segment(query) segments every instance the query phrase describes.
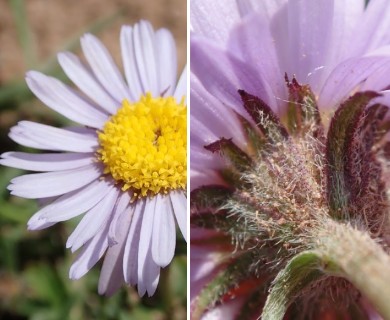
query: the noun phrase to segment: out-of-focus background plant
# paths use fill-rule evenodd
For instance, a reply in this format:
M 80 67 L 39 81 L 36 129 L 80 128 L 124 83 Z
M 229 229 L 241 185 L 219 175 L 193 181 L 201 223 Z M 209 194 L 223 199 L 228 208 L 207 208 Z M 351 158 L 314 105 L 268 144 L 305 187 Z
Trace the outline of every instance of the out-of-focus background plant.
M 20 170 L 0 167 L 0 319 L 62 320 L 60 319 L 186 319 L 186 245 L 178 232 L 177 253 L 172 264 L 162 272 L 159 288 L 152 298 L 139 298 L 134 289 L 124 287 L 111 298 L 102 297 L 97 294 L 97 286 L 100 264 L 79 281 L 68 280 L 68 270 L 75 255 L 64 249 L 66 240 L 77 223 L 77 219 L 67 223 L 61 223 L 51 228 L 37 232 L 28 232 L 25 224 L 38 207 L 35 202 L 10 196 L 6 188 L 10 179 L 20 174 Z M 180 72 L 186 61 L 186 1 L 180 0 L 147 1 L 137 0 L 85 0 L 81 1 L 75 0 L 0 0 L 0 153 L 7 151 L 25 150 L 12 142 L 7 136 L 9 128 L 21 120 L 29 120 L 59 126 L 67 124 L 67 120 L 47 108 L 31 94 L 24 82 L 24 72 L 34 69 L 67 81 L 56 60 L 56 52 L 67 50 L 80 53 L 79 38 L 85 32 L 94 33 L 103 41 L 113 55 L 117 63 L 121 66 L 119 42 L 120 25 L 133 24 L 141 19 L 149 20 L 155 28 L 165 27 L 173 32 L 178 47 L 179 67 Z

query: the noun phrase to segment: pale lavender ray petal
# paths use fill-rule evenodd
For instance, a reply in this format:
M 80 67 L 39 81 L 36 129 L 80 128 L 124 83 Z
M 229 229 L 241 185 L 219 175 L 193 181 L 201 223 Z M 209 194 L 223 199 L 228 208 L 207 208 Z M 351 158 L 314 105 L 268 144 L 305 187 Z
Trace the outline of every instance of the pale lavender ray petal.
M 273 34 L 278 41 L 275 43 L 279 56 L 280 66 L 283 73 L 286 72 L 291 78 L 294 74 L 299 82 L 311 85 L 312 88 L 316 93 L 319 89 L 319 81 L 321 70 L 320 68 L 324 66 L 329 51 L 333 49 L 329 45 L 331 40 L 334 6 L 334 0 L 304 1 L 291 1 L 287 2 L 286 8 L 279 11 L 277 16 L 272 21 L 272 29 L 279 34 Z M 286 33 L 280 30 L 288 31 Z
M 380 56 L 385 57 L 383 56 L 389 57 L 390 55 L 390 43 L 389 45 L 385 45 L 377 48 L 364 55 L 365 57 L 374 56 Z
M 239 113 L 245 117 L 251 119 L 242 106 L 242 102 L 238 92 L 239 89 L 243 89 L 249 93 L 254 94 L 260 98 L 274 110 L 278 109 L 277 108 L 276 102 L 269 84 L 265 82 L 258 72 L 251 67 L 228 52 L 222 50 L 206 40 L 195 37 L 192 37 L 191 44 L 191 71 L 203 84 L 206 89 L 223 103 L 231 106 Z
M 229 37 L 229 32 L 234 25 L 240 21 L 240 15 L 238 6 L 236 0 L 212 1 L 206 0 L 190 1 L 190 11 L 191 27 L 194 32 L 203 36 L 208 37 L 220 44 L 224 45 Z
M 108 119 L 108 115 L 99 110 L 89 102 L 78 94 L 72 89 L 60 81 L 56 79 L 34 71 L 29 71 L 26 76 L 26 82 L 32 92 L 43 102 L 50 108 L 71 120 L 87 126 L 100 129 Z
M 30 174 L 17 177 L 11 180 L 11 184 L 8 186 L 8 190 L 10 190 L 12 195 L 32 199 L 43 198 L 60 195 L 73 191 L 82 187 L 99 178 L 102 173 L 102 168 L 95 164 L 75 169 L 54 172 Z
M 116 292 L 124 282 L 123 263 L 124 251 L 132 219 L 133 209 L 129 207 L 127 212 L 125 211 L 118 215 L 118 222 L 115 224 L 116 228 L 115 232 L 116 244 L 108 248 L 103 264 L 100 275 L 98 289 L 99 294 L 103 294 L 110 296 Z
M 241 15 L 244 16 L 248 15 L 254 12 L 262 12 L 263 18 L 269 21 L 276 12 L 287 3 L 287 0 L 264 0 L 260 1 L 254 0 L 237 0 L 238 5 Z
M 160 95 L 167 96 L 171 96 L 174 92 L 176 83 L 177 65 L 177 56 L 175 42 L 171 33 L 166 29 L 159 29 L 155 34 L 155 48 L 156 50 L 155 55 L 156 59 L 157 73 L 158 87 Z
M 134 212 L 133 217 L 131 223 L 130 230 L 127 238 L 126 243 L 124 254 L 123 265 L 123 270 L 125 282 L 131 285 L 136 285 L 138 278 L 138 260 L 139 242 L 142 223 L 142 218 L 145 207 L 146 199 L 138 199 L 135 204 Z
M 259 71 L 259 75 L 271 86 L 272 94 L 278 107 L 275 111 L 282 115 L 286 105 L 285 100 L 288 98 L 284 76 L 285 69 L 282 71 L 279 66 L 278 58 L 275 46 L 275 40 L 271 33 L 270 27 L 263 15 L 266 13 L 260 12 L 263 14 L 253 14 L 244 18 L 242 23 L 232 30 L 230 36 L 228 44 L 228 50 L 252 67 L 252 68 Z
M 157 70 L 155 53 L 156 51 L 155 35 L 152 27 L 150 23 L 146 21 L 140 21 L 140 23 L 135 25 L 133 29 L 133 45 L 138 72 L 143 90 L 143 92 L 151 92 L 153 96 L 159 96 L 160 94 L 157 81 L 156 70 Z
M 221 135 L 217 135 L 209 129 L 212 129 L 207 125 L 213 122 L 211 122 L 212 119 L 209 119 L 210 121 L 204 122 L 199 119 L 195 118 L 195 115 L 191 114 L 190 120 L 191 132 L 191 136 L 194 136 L 190 143 L 195 142 L 195 136 L 198 141 L 200 142 L 196 141 L 196 144 L 200 144 L 201 146 L 205 146 L 220 139 L 221 137 L 225 137 L 227 138 L 232 136 L 232 134 L 230 133 L 226 133 Z M 193 112 L 194 105 L 191 101 L 191 108 Z M 192 98 L 193 94 L 192 96 L 191 94 L 191 100 Z M 215 124 L 218 125 L 218 122 Z
M 102 43 L 100 40 L 91 34 L 85 34 L 81 39 L 81 46 L 84 54 L 95 76 L 111 96 L 116 99 L 117 102 L 121 103 L 123 99 L 130 98 L 128 89 L 120 72 L 114 62 L 106 47 Z
M 68 193 L 60 197 L 50 204 L 39 210 L 36 214 L 49 222 L 56 222 L 68 220 L 88 211 L 104 198 L 112 188 L 112 182 L 104 180 L 96 180 L 84 187 Z
M 178 103 L 180 103 L 184 96 L 184 103 L 187 104 L 187 66 L 185 66 L 180 77 L 177 85 L 173 95 Z
M 91 209 L 87 212 L 68 239 L 66 245 L 67 248 L 71 248 L 72 252 L 76 251 L 82 246 L 90 239 L 96 235 L 105 225 L 109 225 L 108 221 L 111 215 L 112 215 L 113 209 L 118 198 L 119 191 L 116 187 L 112 187 L 105 197 Z
M 190 293 L 191 299 L 195 298 L 208 282 L 210 282 L 216 275 L 221 268 L 221 261 L 224 255 L 217 251 L 214 251 L 215 247 L 194 245 L 191 246 L 190 267 L 190 284 L 191 282 Z M 213 235 L 211 235 L 201 229 L 195 228 L 191 228 L 191 239 L 196 241 L 196 239 L 200 239 L 210 237 L 211 240 Z
M 362 91 L 370 90 L 379 91 L 385 90 L 390 88 L 390 80 L 388 76 L 390 73 L 390 58 L 389 61 L 383 64 L 377 71 L 372 73 L 362 85 L 360 89 Z
M 351 58 L 339 64 L 330 75 L 324 85 L 319 96 L 319 102 L 318 100 L 319 107 L 327 109 L 337 107 L 340 102 L 348 97 L 353 90 L 371 75 L 381 69 L 383 65 L 389 62 L 389 58 L 383 57 L 365 57 L 361 58 Z
M 228 138 L 234 138 L 234 142 L 239 146 L 245 148 L 247 143 L 237 114 L 235 114 L 229 106 L 224 105 L 209 93 L 195 76 L 191 76 L 191 81 L 190 85 L 191 89 L 191 115 L 190 119 L 191 123 L 191 131 L 194 135 L 203 139 L 202 147 L 223 137 Z
M 329 45 L 331 49 L 329 53 L 324 74 L 326 76 L 328 75 L 336 64 L 341 61 L 351 57 L 352 54 L 351 47 L 352 42 L 360 42 L 355 40 L 356 36 L 355 29 L 357 25 L 361 23 L 362 16 L 364 12 L 365 4 L 365 0 L 338 0 L 334 2 L 333 24 L 331 41 Z
M 81 252 L 80 252 L 70 268 L 69 273 L 69 278 L 73 280 L 79 279 L 87 273 L 100 259 L 102 257 L 108 246 L 107 235 L 108 229 L 108 225 L 100 229 L 96 235 L 85 244 Z
M 147 258 L 151 245 L 153 225 L 154 217 L 157 209 L 160 205 L 162 200 L 159 194 L 150 199 L 147 198 L 143 214 L 141 230 L 140 235 L 138 254 L 138 291 L 140 296 L 144 295 L 140 290 L 140 284 L 143 280 L 144 276 L 144 269 L 148 268 L 147 263 L 149 262 Z
M 50 197 L 40 198 L 35 201 L 37 202 L 39 207 L 42 208 L 44 206 L 46 206 L 50 204 L 55 201 L 55 200 L 59 198 L 59 196 L 51 196 L 53 197 Z
M 121 192 L 119 196 L 118 200 L 115 206 L 113 216 L 111 220 L 108 236 L 109 245 L 111 246 L 117 243 L 116 234 L 116 230 L 118 229 L 118 225 L 116 224 L 120 223 L 121 219 L 120 218 L 122 214 L 129 214 L 126 212 L 131 212 L 130 216 L 131 214 L 132 216 L 132 210 L 130 210 L 131 204 L 132 194 L 129 192 Z
M 120 37 L 122 58 L 125 73 L 132 100 L 133 101 L 137 101 L 143 93 L 141 85 L 141 81 L 135 57 L 134 47 L 133 40 L 133 28 L 129 26 L 122 26 L 121 31 Z
M 153 226 L 152 237 L 151 249 L 152 255 L 154 261 L 158 266 L 163 267 L 167 266 L 171 261 L 174 255 L 176 240 L 176 232 L 173 208 L 170 199 L 170 195 L 162 195 L 160 203 L 156 210 L 154 218 L 152 222 Z
M 115 114 L 116 111 L 121 101 L 118 102 L 117 100 L 110 96 L 108 92 L 103 88 L 95 77 L 90 70 L 86 68 L 77 56 L 69 52 L 58 53 L 58 60 L 62 68 L 67 76 L 71 79 L 73 83 L 101 108 L 111 114 Z
M 187 199 L 184 193 L 184 191 L 176 190 L 172 190 L 169 195 L 170 199 L 176 219 L 177 222 L 180 230 L 185 240 L 186 242 L 187 240 L 187 209 L 186 211 L 187 205 Z
M 222 305 L 220 305 L 208 311 L 202 316 L 202 320 L 214 320 L 218 319 L 231 320 L 237 319 L 240 310 L 245 302 L 246 301 L 242 298 L 238 298 L 230 301 Z
M 142 269 L 142 277 L 138 279 L 138 293 L 141 297 L 147 292 L 150 298 L 155 292 L 159 281 L 160 271 L 160 267 L 154 262 L 152 255 L 150 246 L 146 256 L 145 261 L 144 267 Z
M 44 229 L 52 226 L 56 224 L 56 222 L 48 222 L 44 219 L 41 219 L 40 216 L 35 214 L 29 219 L 28 224 L 28 230 L 35 231 Z
M 20 152 L 8 152 L 1 155 L 0 164 L 6 166 L 27 170 L 36 171 L 59 171 L 79 168 L 93 163 L 95 159 L 94 153 L 60 153 L 56 154 L 52 153 L 48 154 L 35 154 Z
M 16 142 L 25 146 L 47 150 L 77 152 L 94 152 L 98 146 L 98 141 L 96 135 L 94 137 L 69 131 L 69 130 L 57 128 L 41 124 L 28 121 L 20 121 L 17 126 L 11 128 L 9 136 Z
M 201 169 L 202 168 L 206 170 L 209 169 L 218 170 L 226 167 L 226 163 L 223 160 L 220 155 L 211 153 L 213 152 L 208 151 L 203 147 L 202 143 L 195 141 L 195 137 L 193 138 L 191 133 L 191 143 L 190 162 L 192 168 L 197 168 Z
M 390 2 L 386 0 L 371 0 L 368 4 L 364 13 L 360 18 L 356 28 L 353 32 L 353 35 L 349 44 L 349 48 L 350 56 L 356 56 L 363 55 L 379 47 L 390 43 L 390 35 L 389 31 L 390 27 Z M 358 35 L 359 42 L 354 40 L 356 35 Z
M 317 86 L 314 88 L 317 95 L 327 78 L 339 62 L 349 58 L 355 54 L 351 50 L 351 42 L 356 42 L 355 40 L 356 36 L 355 31 L 356 26 L 360 23 L 364 10 L 365 4 L 365 0 L 336 0 L 333 5 L 333 18 L 331 21 L 331 31 L 329 44 L 328 46 L 332 49 L 328 51 L 323 64 L 317 67 L 314 71 L 309 74 L 309 78 L 313 76 L 317 78 Z
M 191 165 L 190 175 L 191 179 L 191 183 L 190 185 L 191 191 L 203 186 L 212 184 L 217 185 L 225 185 L 226 183 L 218 173 L 214 170 L 209 170 L 202 168 L 193 168 Z
M 84 138 L 91 139 L 97 139 L 97 133 L 95 129 L 90 128 L 82 126 L 67 126 L 63 128 L 67 130 L 68 131 L 73 132 L 78 134 L 82 134 Z

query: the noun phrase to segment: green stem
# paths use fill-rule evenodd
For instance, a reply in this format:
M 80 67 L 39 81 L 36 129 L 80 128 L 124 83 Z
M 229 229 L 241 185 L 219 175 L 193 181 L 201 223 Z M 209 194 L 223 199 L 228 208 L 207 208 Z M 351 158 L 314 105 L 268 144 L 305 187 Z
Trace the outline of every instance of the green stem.
M 28 18 L 26 13 L 25 2 L 22 0 L 9 0 L 9 4 L 12 11 L 12 13 L 16 27 L 17 34 L 22 50 L 22 52 L 24 57 L 24 61 L 29 69 L 34 65 L 36 60 L 36 56 L 35 47 L 32 41 L 31 34 L 31 29 L 29 25 Z
M 326 271 L 345 278 L 349 280 L 370 302 L 382 316 L 385 319 L 390 319 L 390 256 L 371 238 L 367 232 L 363 232 L 352 227 L 352 226 L 328 220 L 324 227 L 317 236 L 317 247 L 324 259 L 330 263 L 325 266 Z
M 160 284 L 160 292 L 162 292 L 162 297 L 163 306 L 165 310 L 165 313 L 166 319 L 172 319 L 172 311 L 173 307 L 172 294 L 171 285 L 169 280 L 170 278 L 170 267 L 168 267 L 163 269 L 161 273 Z

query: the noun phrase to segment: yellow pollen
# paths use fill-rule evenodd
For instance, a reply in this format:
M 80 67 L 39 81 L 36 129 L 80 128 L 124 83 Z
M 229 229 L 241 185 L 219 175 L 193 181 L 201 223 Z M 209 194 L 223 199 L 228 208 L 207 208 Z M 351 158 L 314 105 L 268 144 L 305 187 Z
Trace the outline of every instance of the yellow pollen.
M 122 184 L 122 191 L 130 189 L 134 191 L 134 197 L 143 197 L 160 193 L 166 193 L 172 190 L 186 187 L 187 169 L 186 142 L 187 138 L 186 127 L 186 106 L 183 99 L 179 105 L 173 97 L 161 98 L 163 97 L 153 98 L 149 92 L 136 103 L 130 103 L 125 99 L 120 109 L 106 122 L 102 131 L 98 133 L 100 148 L 98 152 L 98 159 L 103 162 L 105 167 L 104 172 L 111 175 L 117 182 Z

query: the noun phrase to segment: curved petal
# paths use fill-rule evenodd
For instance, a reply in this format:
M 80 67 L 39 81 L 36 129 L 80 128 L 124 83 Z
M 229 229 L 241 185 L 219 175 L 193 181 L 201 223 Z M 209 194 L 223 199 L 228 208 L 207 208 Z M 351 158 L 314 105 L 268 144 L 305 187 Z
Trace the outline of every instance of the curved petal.
M 202 147 L 223 137 L 228 138 L 234 138 L 234 142 L 245 149 L 246 141 L 238 116 L 230 108 L 220 102 L 204 88 L 200 81 L 194 76 L 192 76 L 190 84 L 191 90 L 191 115 L 190 119 L 191 123 L 191 133 L 202 140 Z
M 184 194 L 184 192 L 183 192 L 175 190 L 170 192 L 170 199 L 176 219 L 177 222 L 181 232 L 185 240 L 186 242 L 187 240 L 187 214 L 188 216 L 187 209 L 187 199 Z
M 332 35 L 332 28 L 334 9 L 334 0 L 321 0 L 317 1 L 290 1 L 277 12 L 271 20 L 271 30 L 275 39 L 276 53 L 277 51 L 281 71 L 287 73 L 289 77 L 295 76 L 300 83 L 309 83 L 314 91 L 319 91 L 319 80 L 322 69 L 326 62 L 328 53 L 332 48 L 329 47 Z
M 56 222 L 68 220 L 88 211 L 92 208 L 104 198 L 112 188 L 112 183 L 102 180 L 96 180 L 83 188 L 66 194 L 60 197 L 48 205 L 39 210 L 29 221 L 29 227 L 31 221 L 37 217 L 49 222 Z
M 72 252 L 77 250 L 93 237 L 103 228 L 105 224 L 109 225 L 107 221 L 112 214 L 115 205 L 118 198 L 119 191 L 116 187 L 112 187 L 111 189 L 100 202 L 87 212 L 68 239 L 66 245 L 67 248 L 71 248 Z
M 211 169 L 217 171 L 226 167 L 226 163 L 223 160 L 220 155 L 211 153 L 210 151 L 205 150 L 201 143 L 196 141 L 191 137 L 192 142 L 190 152 L 190 161 L 192 169 L 206 170 Z
M 352 44 L 361 41 L 359 36 L 359 41 L 355 41 L 356 37 L 356 27 L 360 24 L 365 11 L 365 0 L 338 0 L 334 2 L 333 26 L 331 43 L 329 45 L 331 49 L 329 53 L 328 65 L 330 70 L 341 61 L 347 58 L 354 56 L 355 54 L 351 49 Z
M 43 102 L 49 107 L 55 111 L 61 114 L 69 119 L 81 124 L 94 128 L 101 129 L 108 118 L 108 115 L 100 111 L 85 99 L 83 98 L 72 89 L 56 79 L 34 71 L 29 71 L 26 76 L 26 82 L 32 92 Z
M 237 0 L 239 7 L 240 11 L 243 16 L 248 15 L 254 12 L 261 12 L 264 19 L 268 21 L 286 4 L 288 0 L 264 0 L 260 1 L 254 0 Z
M 389 31 L 390 27 L 390 3 L 386 0 L 371 0 L 368 4 L 366 9 L 353 33 L 354 35 L 358 35 L 358 41 L 351 41 L 348 49 L 351 53 L 351 56 L 356 56 L 363 55 L 379 47 L 390 43 L 390 35 Z
M 142 215 L 144 211 L 146 199 L 139 199 L 135 204 L 134 212 L 133 217 L 131 223 L 130 230 L 127 238 L 124 252 L 123 265 L 123 270 L 125 282 L 131 285 L 136 285 L 138 281 L 138 265 L 139 245 L 140 235 L 142 223 Z
M 390 72 L 390 58 L 389 61 L 385 63 L 378 69 L 369 76 L 366 81 L 362 84 L 361 89 L 362 91 L 371 90 L 377 91 L 388 90 L 390 87 L 390 80 L 388 76 Z
M 240 16 L 239 7 L 236 0 L 213 1 L 205 0 L 190 1 L 190 11 L 191 27 L 194 32 L 203 36 L 208 37 L 219 44 L 224 45 L 228 39 L 230 28 L 240 21 Z
M 58 61 L 67 76 L 71 79 L 73 83 L 101 108 L 110 114 L 114 114 L 121 103 L 121 100 L 119 101 L 110 96 L 110 94 L 104 89 L 96 78 L 89 69 L 86 68 L 86 67 L 77 56 L 72 53 L 68 52 L 63 52 L 58 54 Z
M 193 37 L 191 43 L 191 71 L 202 83 L 207 90 L 224 104 L 231 106 L 240 114 L 249 119 L 249 116 L 242 106 L 242 102 L 238 92 L 240 88 L 259 97 L 274 110 L 277 110 L 276 102 L 271 89 L 259 72 L 252 69 L 251 66 L 240 60 L 228 52 L 222 50 L 216 46 L 202 39 Z
M 87 166 L 70 170 L 44 173 L 40 173 L 24 175 L 15 178 L 11 180 L 11 183 L 8 187 L 12 195 L 31 199 L 42 198 L 61 195 L 73 191 L 82 187 L 97 179 L 101 176 L 102 172 L 101 168 L 94 164 Z
M 91 34 L 85 34 L 81 39 L 81 46 L 84 54 L 95 76 L 111 96 L 120 104 L 125 98 L 130 99 L 128 89 L 120 72 L 114 62 L 106 47 L 102 43 L 100 40 Z
M 140 234 L 138 254 L 138 282 L 137 280 L 138 288 L 138 292 L 141 297 L 146 293 L 141 289 L 143 288 L 142 284 L 144 283 L 144 274 L 145 270 L 149 267 L 150 261 L 148 254 L 150 250 L 151 244 L 153 225 L 154 217 L 157 209 L 161 203 L 161 197 L 159 194 L 149 199 L 148 197 L 145 201 L 146 203 L 144 209 Z
M 115 237 L 117 244 L 109 247 L 105 256 L 100 275 L 98 290 L 99 294 L 103 294 L 110 296 L 117 291 L 124 282 L 123 265 L 124 250 L 132 219 L 132 208 L 129 208 L 129 211 L 125 211 L 118 215 L 118 219 L 116 224 Z
M 1 155 L 0 164 L 6 166 L 27 170 L 36 171 L 59 171 L 79 168 L 91 164 L 95 161 L 95 157 L 93 153 L 63 153 L 35 154 L 20 152 L 8 152 Z
M 159 96 L 160 94 L 158 86 L 158 81 L 156 73 L 157 68 L 156 63 L 156 58 L 155 54 L 156 50 L 155 35 L 152 27 L 150 23 L 146 21 L 140 21 L 140 23 L 135 25 L 133 29 L 133 40 L 135 57 L 139 75 L 144 93 L 151 92 L 153 96 Z
M 154 261 L 152 257 L 151 249 L 150 246 L 145 259 L 144 267 L 141 269 L 142 275 L 138 280 L 138 292 L 141 297 L 147 292 L 149 297 L 155 293 L 159 280 L 160 272 L 160 268 Z
M 170 195 L 163 195 L 158 208 L 156 208 L 156 212 L 153 221 L 152 241 L 151 248 L 152 256 L 154 261 L 158 266 L 163 267 L 167 266 L 173 258 L 175 250 L 176 238 L 176 232 L 173 208 L 170 199 Z
M 137 63 L 135 57 L 133 37 L 133 28 L 129 26 L 123 26 L 121 30 L 120 38 L 121 46 L 122 59 L 127 82 L 129 87 L 130 92 L 132 101 L 137 101 L 144 92 L 141 85 L 141 81 L 139 72 L 137 67 Z
M 107 235 L 108 230 L 108 226 L 104 227 L 94 237 L 85 244 L 82 250 L 77 257 L 73 263 L 70 269 L 69 274 L 69 278 L 74 280 L 79 279 L 87 273 L 100 259 L 102 257 L 108 246 Z
M 320 108 L 325 108 L 327 109 L 337 107 L 339 103 L 350 95 L 353 90 L 371 75 L 377 72 L 387 63 L 390 61 L 389 58 L 383 57 L 364 57 L 362 58 L 351 58 L 339 64 L 330 75 L 320 93 L 318 103 Z
M 175 90 L 177 69 L 177 58 L 175 42 L 171 33 L 166 29 L 159 29 L 155 34 L 155 43 L 156 50 L 155 54 L 156 58 L 158 85 L 158 90 L 160 95 L 167 96 L 172 96 Z
M 204 168 L 200 168 L 200 170 L 196 168 L 191 167 L 190 174 L 191 179 L 191 183 L 190 185 L 191 191 L 202 186 L 210 184 L 219 185 L 225 185 L 226 183 L 215 170 L 208 170 Z
M 87 153 L 96 151 L 98 144 L 96 133 L 92 136 L 67 130 L 28 121 L 20 121 L 17 126 L 12 127 L 9 134 L 10 138 L 20 144 L 29 147 L 46 150 L 58 151 L 81 152 Z
M 178 103 L 180 103 L 184 96 L 184 103 L 187 104 L 187 66 L 185 66 L 183 70 L 179 80 L 176 88 L 173 95 Z
M 238 24 L 236 28 L 232 29 L 230 35 L 227 49 L 243 61 L 244 61 L 254 69 L 259 71 L 260 76 L 269 84 L 272 91 L 273 99 L 275 99 L 278 107 L 275 111 L 282 115 L 286 106 L 285 102 L 288 98 L 287 89 L 285 82 L 284 75 L 285 70 L 281 71 L 279 64 L 278 57 L 275 45 L 275 39 L 271 32 L 269 22 L 264 18 L 265 12 L 261 11 L 261 13 L 250 15 L 244 18 L 242 23 Z
M 113 216 L 110 223 L 109 231 L 108 236 L 109 244 L 110 246 L 114 245 L 118 242 L 116 233 L 119 227 L 118 224 L 122 219 L 122 214 L 128 215 L 131 217 L 133 213 L 131 202 L 131 196 L 130 192 L 121 192 L 119 196 L 118 200 L 115 206 Z

